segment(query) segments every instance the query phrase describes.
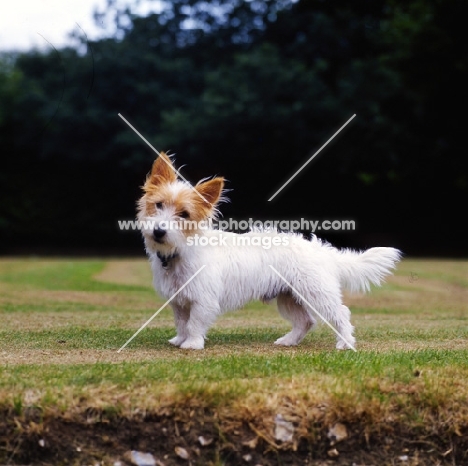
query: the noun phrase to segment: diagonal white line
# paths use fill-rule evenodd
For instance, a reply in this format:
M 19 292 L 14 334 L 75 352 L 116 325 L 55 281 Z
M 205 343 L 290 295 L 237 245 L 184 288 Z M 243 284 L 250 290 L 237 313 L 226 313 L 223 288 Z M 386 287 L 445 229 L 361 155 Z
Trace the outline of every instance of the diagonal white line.
M 287 185 L 306 167 L 312 160 L 330 141 L 334 139 L 337 134 L 342 131 L 342 130 L 351 120 L 355 118 L 356 114 L 355 114 L 350 118 L 349 118 L 347 122 L 340 128 L 314 153 L 312 157 L 305 162 L 279 189 L 268 199 L 268 202 L 272 201 L 283 188 Z
M 310 308 L 313 311 L 319 316 L 321 320 L 325 323 L 354 351 L 357 352 L 353 345 L 348 342 L 326 319 L 306 300 L 304 296 L 295 289 L 272 265 L 268 265 L 287 285 L 306 303 Z
M 145 328 L 179 293 L 197 276 L 206 265 L 206 263 L 180 288 L 164 303 L 148 321 L 144 323 L 134 335 L 117 351 L 119 353 Z
M 118 116 L 137 134 L 155 153 L 159 156 L 161 155 L 151 144 L 129 121 L 124 118 L 122 114 L 118 113 Z M 190 186 L 204 201 L 211 205 L 213 205 L 202 195 L 200 194 L 196 188 L 192 186 L 190 182 L 184 178 L 178 170 L 177 170 L 163 158 L 162 158 L 176 173 L 176 174 Z

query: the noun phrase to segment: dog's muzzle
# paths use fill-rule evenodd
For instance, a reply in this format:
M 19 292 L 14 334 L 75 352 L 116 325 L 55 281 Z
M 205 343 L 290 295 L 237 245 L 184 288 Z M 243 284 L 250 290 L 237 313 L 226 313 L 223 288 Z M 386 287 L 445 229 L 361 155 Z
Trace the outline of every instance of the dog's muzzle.
M 156 242 L 161 244 L 162 243 L 164 242 L 164 237 L 166 234 L 166 230 L 162 229 L 158 227 L 153 230 L 153 238 Z

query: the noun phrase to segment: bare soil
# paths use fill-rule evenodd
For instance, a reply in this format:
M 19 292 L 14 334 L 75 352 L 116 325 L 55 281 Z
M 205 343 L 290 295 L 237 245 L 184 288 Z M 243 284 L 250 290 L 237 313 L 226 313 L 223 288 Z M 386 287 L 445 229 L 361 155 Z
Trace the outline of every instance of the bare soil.
M 347 438 L 337 443 L 328 435 L 330 426 L 319 419 L 309 425 L 307 431 L 298 432 L 293 441 L 284 443 L 275 440 L 273 423 L 253 416 L 220 413 L 215 410 L 187 405 L 166 408 L 154 413 L 137 413 L 131 419 L 88 408 L 79 415 L 45 415 L 39 409 L 29 408 L 19 418 L 11 408 L 0 411 L 0 462 L 5 464 L 74 465 L 98 464 L 103 465 L 130 464 L 128 457 L 130 450 L 152 453 L 158 465 L 290 465 L 334 465 L 379 466 L 403 464 L 408 465 L 468 465 L 468 430 L 449 435 L 443 427 L 431 426 L 412 428 L 396 423 L 367 425 L 364 419 L 346 424 Z M 177 454 L 178 446 L 189 454 L 185 460 Z

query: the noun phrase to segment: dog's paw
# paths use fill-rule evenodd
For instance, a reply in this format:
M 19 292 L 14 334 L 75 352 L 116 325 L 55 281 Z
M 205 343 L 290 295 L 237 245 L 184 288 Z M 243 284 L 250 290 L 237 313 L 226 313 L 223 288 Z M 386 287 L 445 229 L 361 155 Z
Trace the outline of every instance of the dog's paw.
M 354 349 L 355 344 L 355 340 L 353 337 L 352 339 L 348 339 L 346 342 L 343 340 L 339 340 L 336 345 L 336 349 L 341 350 L 345 350 Z
M 297 346 L 299 342 L 294 338 L 289 335 L 291 334 L 288 334 L 278 339 L 274 342 L 275 345 L 288 346 Z
M 204 338 L 202 337 L 188 337 L 180 346 L 180 348 L 185 349 L 189 349 L 200 350 L 204 348 Z
M 185 340 L 185 338 L 178 335 L 175 336 L 175 337 L 167 341 L 171 344 L 175 346 L 180 346 Z

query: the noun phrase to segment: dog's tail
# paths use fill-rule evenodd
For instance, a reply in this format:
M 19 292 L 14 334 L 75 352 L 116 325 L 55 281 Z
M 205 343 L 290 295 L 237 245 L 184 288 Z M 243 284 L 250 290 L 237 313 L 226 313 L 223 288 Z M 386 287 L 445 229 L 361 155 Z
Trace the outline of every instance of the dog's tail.
M 371 283 L 378 286 L 389 273 L 395 268 L 396 264 L 401 259 L 401 252 L 397 249 L 386 247 L 375 247 L 362 252 L 347 250 L 339 251 L 337 260 L 339 265 L 341 282 L 343 286 L 352 292 L 369 291 Z

